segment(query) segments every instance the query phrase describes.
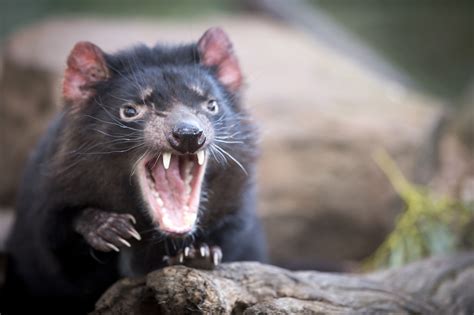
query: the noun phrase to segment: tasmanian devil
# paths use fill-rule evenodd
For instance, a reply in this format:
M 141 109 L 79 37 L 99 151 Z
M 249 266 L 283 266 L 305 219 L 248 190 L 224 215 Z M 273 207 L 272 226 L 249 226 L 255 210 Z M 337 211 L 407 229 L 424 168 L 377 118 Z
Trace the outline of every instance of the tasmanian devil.
M 243 77 L 230 40 L 220 28 L 210 28 L 196 43 L 178 46 L 139 46 L 109 55 L 90 42 L 78 42 L 69 55 L 63 81 L 63 108 L 40 142 L 28 165 L 19 191 L 16 220 L 7 245 L 10 258 L 9 292 L 21 292 L 22 296 L 53 298 L 76 298 L 89 307 L 107 287 L 122 276 L 138 276 L 169 264 L 182 263 L 208 268 L 222 261 L 264 260 L 265 253 L 261 227 L 255 213 L 255 191 L 256 129 L 240 99 Z

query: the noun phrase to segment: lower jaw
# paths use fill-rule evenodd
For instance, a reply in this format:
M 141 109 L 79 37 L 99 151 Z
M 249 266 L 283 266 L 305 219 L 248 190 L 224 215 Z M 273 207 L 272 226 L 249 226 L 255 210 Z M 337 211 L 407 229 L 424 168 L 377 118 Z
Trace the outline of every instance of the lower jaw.
M 155 222 L 158 226 L 159 230 L 163 233 L 172 236 L 178 236 L 176 237 L 184 236 L 193 232 L 195 228 L 195 225 L 197 217 L 197 208 L 193 213 L 185 214 L 186 218 L 182 218 L 183 222 L 177 226 L 168 219 L 166 213 L 163 213 L 155 215 Z

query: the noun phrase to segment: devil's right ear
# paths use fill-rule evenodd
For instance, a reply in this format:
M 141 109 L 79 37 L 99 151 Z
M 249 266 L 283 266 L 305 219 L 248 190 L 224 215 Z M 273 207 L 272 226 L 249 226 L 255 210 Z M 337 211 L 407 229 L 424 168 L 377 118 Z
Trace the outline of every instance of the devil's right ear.
M 237 58 L 234 54 L 232 44 L 226 33 L 220 27 L 214 27 L 207 30 L 198 41 L 197 46 L 200 56 L 202 64 L 209 67 L 216 67 L 216 72 L 217 78 L 221 84 L 228 88 L 232 92 L 237 92 L 241 88 L 243 79 L 240 67 Z
M 67 60 L 67 67 L 64 74 L 63 87 L 63 98 L 67 103 L 78 104 L 84 103 L 95 94 L 94 85 L 98 82 L 103 81 L 108 79 L 110 75 L 105 59 L 103 51 L 95 45 L 89 42 L 78 42 L 71 51 Z

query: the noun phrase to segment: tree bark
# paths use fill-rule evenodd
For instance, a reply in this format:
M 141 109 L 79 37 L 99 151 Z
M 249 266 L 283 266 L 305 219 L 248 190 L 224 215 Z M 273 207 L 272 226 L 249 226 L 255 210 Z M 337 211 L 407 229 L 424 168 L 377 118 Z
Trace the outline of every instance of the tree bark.
M 182 266 L 174 266 L 153 272 L 142 278 L 136 279 L 123 279 L 111 287 L 96 304 L 95 314 L 181 314 L 190 313 L 219 314 L 408 314 L 474 314 L 474 253 L 462 253 L 448 257 L 433 258 L 395 269 L 363 275 L 322 273 L 314 271 L 302 271 L 294 272 L 273 266 L 249 262 L 223 264 L 213 271 L 196 270 Z

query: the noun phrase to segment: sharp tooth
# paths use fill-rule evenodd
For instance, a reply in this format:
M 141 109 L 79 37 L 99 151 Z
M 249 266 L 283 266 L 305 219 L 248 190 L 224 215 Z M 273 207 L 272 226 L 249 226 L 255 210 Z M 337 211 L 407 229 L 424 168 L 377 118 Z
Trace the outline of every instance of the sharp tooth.
M 199 165 L 203 165 L 204 164 L 205 154 L 204 150 L 200 150 L 202 151 L 197 152 L 198 163 Z
M 169 168 L 171 157 L 171 153 L 169 152 L 164 152 L 163 155 L 163 165 L 166 170 Z

